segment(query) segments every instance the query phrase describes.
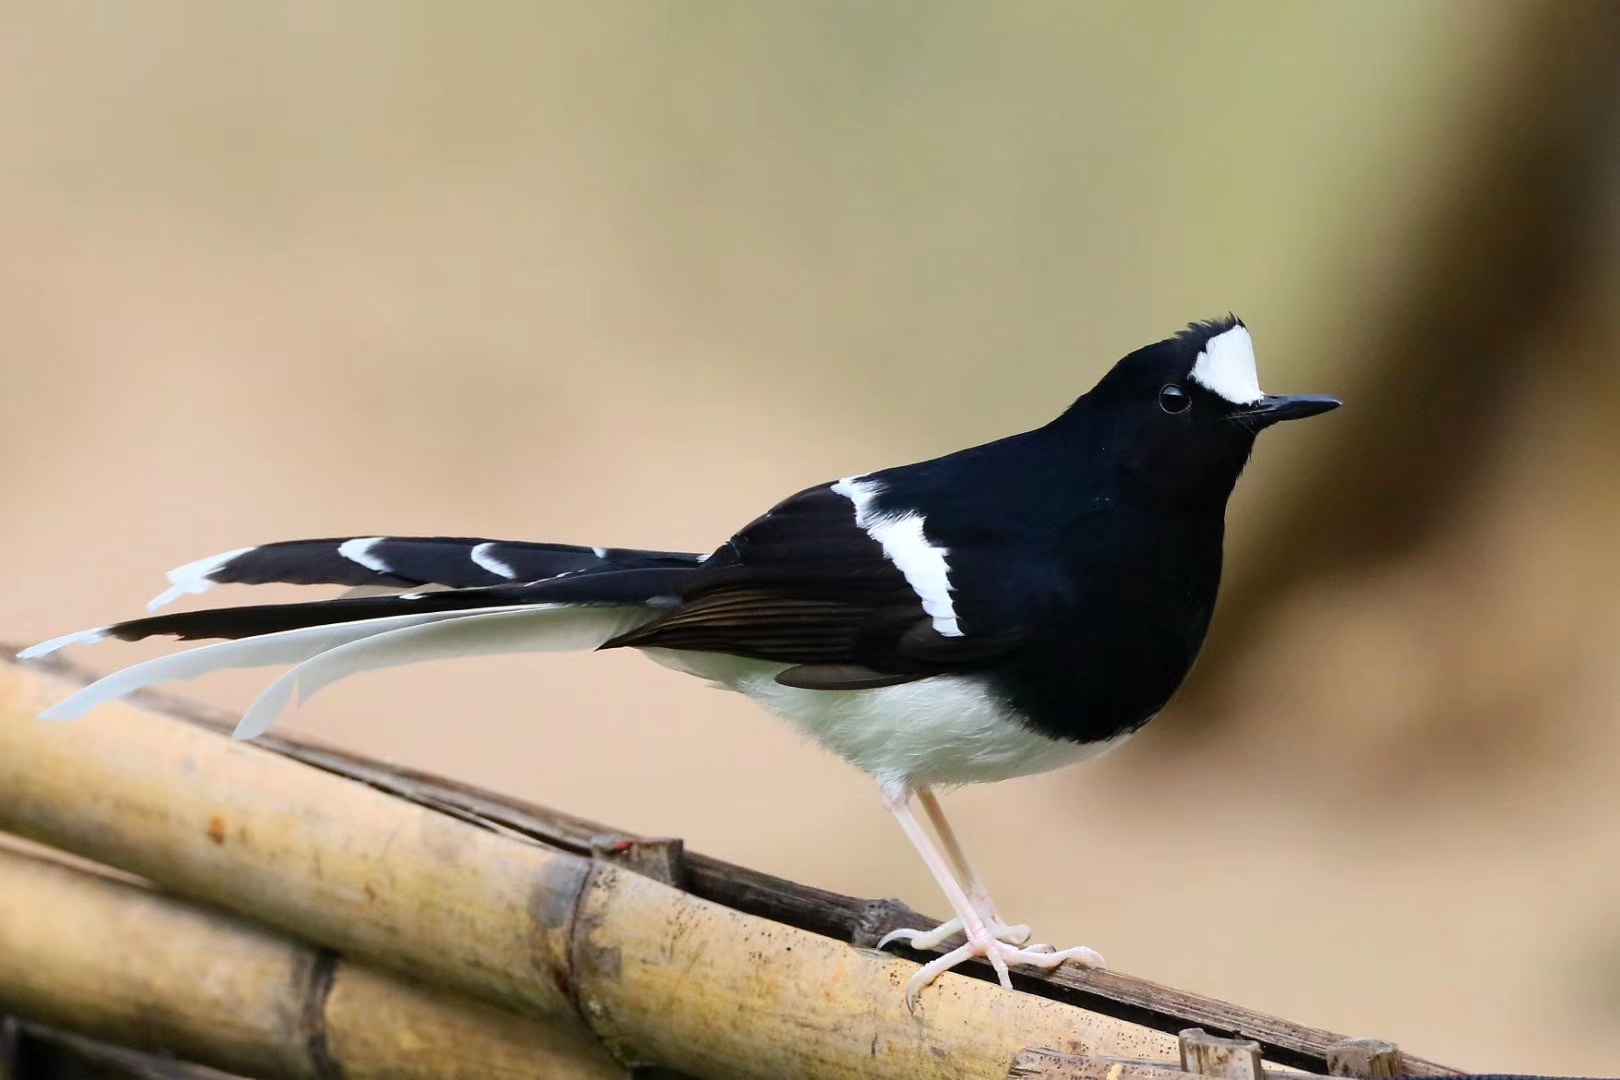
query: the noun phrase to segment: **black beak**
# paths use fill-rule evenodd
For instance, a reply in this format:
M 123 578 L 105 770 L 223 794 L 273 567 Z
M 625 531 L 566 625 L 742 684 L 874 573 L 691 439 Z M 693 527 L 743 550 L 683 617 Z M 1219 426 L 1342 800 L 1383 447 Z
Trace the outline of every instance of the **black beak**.
M 1320 395 L 1267 395 L 1238 414 L 1254 422 L 1259 427 L 1265 427 L 1278 422 L 1303 418 L 1326 412 L 1339 407 L 1342 403 L 1336 398 Z

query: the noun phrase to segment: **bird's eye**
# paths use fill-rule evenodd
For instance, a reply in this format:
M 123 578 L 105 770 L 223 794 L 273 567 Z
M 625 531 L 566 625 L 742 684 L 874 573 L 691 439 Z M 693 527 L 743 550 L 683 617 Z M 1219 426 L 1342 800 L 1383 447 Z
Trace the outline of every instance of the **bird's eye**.
M 1173 383 L 1164 385 L 1159 392 L 1159 402 L 1162 408 L 1166 413 L 1175 414 L 1185 411 L 1191 404 L 1191 400 L 1188 394 L 1179 386 Z

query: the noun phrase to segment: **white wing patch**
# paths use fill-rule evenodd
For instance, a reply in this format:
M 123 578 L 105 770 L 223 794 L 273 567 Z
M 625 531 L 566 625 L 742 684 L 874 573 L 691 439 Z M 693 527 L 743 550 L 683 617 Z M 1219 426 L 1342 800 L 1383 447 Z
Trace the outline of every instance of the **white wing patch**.
M 1259 401 L 1264 395 L 1259 386 L 1252 340 L 1245 326 L 1236 327 L 1210 338 L 1197 358 L 1190 374 L 1193 381 L 1232 404 L 1245 405 Z
M 924 517 L 914 512 L 886 512 L 876 509 L 875 500 L 882 490 L 881 483 L 851 476 L 832 485 L 832 490 L 850 499 L 854 506 L 856 524 L 882 546 L 885 555 L 904 576 L 908 584 L 918 596 L 926 613 L 931 617 L 935 631 L 946 637 L 965 636 L 959 626 L 951 597 L 947 548 L 932 544 L 924 534 Z

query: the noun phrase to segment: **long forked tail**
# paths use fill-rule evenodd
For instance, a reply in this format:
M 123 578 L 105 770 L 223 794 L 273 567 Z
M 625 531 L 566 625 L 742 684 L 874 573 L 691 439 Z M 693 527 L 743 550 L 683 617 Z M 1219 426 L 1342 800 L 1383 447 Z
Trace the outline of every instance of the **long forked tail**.
M 228 639 L 137 664 L 97 681 L 41 714 L 45 719 L 72 720 L 105 701 L 157 683 L 193 678 L 219 669 L 294 664 L 262 693 L 237 726 L 236 737 L 251 738 L 265 732 L 296 693 L 301 701 L 334 681 L 363 671 L 453 656 L 592 649 L 656 616 L 702 560 L 696 555 L 454 538 L 367 538 L 283 542 L 244 549 L 189 564 L 169 574 L 173 587 L 150 606 L 223 583 L 292 582 L 439 588 L 403 594 L 214 609 L 150 616 L 66 635 L 22 651 L 21 659 L 37 658 L 69 645 L 170 635 L 183 639 Z
M 203 593 L 218 584 L 327 584 L 357 586 L 420 587 L 430 585 L 463 588 L 534 582 L 588 570 L 697 566 L 704 557 L 697 554 L 469 538 L 372 536 L 284 541 L 232 550 L 189 563 L 168 572 L 170 587 L 147 604 L 152 612 L 186 595 Z

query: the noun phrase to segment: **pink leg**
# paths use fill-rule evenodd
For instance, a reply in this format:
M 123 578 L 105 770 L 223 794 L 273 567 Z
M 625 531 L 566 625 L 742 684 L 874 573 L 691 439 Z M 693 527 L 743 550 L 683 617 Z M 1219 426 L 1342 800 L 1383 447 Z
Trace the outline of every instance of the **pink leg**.
M 911 790 L 907 788 L 885 787 L 884 792 L 885 807 L 894 815 L 935 878 L 955 912 L 968 924 L 983 929 L 983 922 L 954 876 L 951 867 L 913 814 L 910 806 Z
M 1050 969 L 1071 958 L 1089 966 L 1101 966 L 1102 958 L 1089 948 L 1080 947 L 1059 951 L 1022 949 L 999 939 L 986 924 L 954 876 L 946 858 L 938 849 L 910 809 L 911 788 L 900 784 L 885 784 L 882 789 L 885 805 L 894 815 L 936 879 L 960 922 L 966 941 L 963 945 L 921 967 L 908 982 L 906 997 L 908 1005 L 914 1007 L 920 990 L 946 971 L 973 957 L 982 956 L 989 960 L 1002 986 L 1011 989 L 1008 964 L 1025 964 Z M 887 941 L 904 931 L 886 936 Z
M 1031 933 L 1029 926 L 1009 926 L 1000 919 L 995 905 L 952 829 L 937 798 L 927 786 L 917 788 L 916 795 L 950 859 L 959 881 L 964 882 L 969 901 L 1000 940 L 1019 945 L 1028 943 Z

